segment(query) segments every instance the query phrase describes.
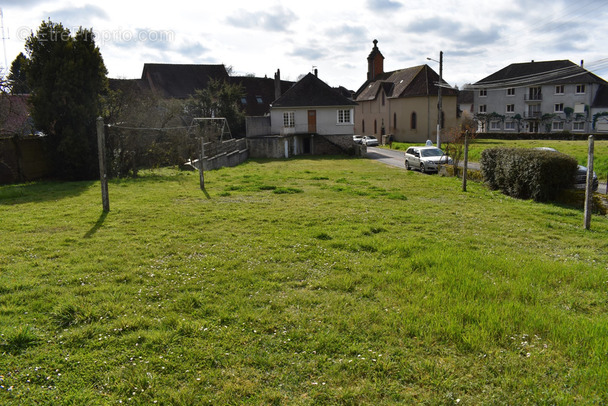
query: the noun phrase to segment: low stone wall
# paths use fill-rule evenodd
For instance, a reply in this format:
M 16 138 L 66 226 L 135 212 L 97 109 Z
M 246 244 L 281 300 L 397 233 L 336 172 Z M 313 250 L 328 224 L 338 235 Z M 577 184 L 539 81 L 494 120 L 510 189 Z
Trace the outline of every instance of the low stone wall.
M 232 139 L 218 143 L 205 143 L 205 158 L 203 168 L 205 170 L 212 170 L 224 167 L 234 167 L 246 161 L 249 157 L 249 152 L 246 139 Z

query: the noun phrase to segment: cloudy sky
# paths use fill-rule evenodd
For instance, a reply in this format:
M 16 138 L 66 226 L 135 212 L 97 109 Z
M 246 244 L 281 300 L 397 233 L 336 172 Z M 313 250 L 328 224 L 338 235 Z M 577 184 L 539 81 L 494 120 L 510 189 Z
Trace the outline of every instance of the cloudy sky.
M 576 63 L 584 59 L 586 68 L 608 80 L 608 23 L 608 5 L 605 0 L 499 0 L 487 1 L 465 0 L 347 0 L 318 1 L 236 0 L 187 2 L 182 0 L 137 2 L 122 0 L 89 1 L 37 0 L 5 0 L 0 3 L 4 19 L 4 49 L 8 66 L 24 48 L 24 39 L 37 30 L 42 20 L 50 19 L 76 31 L 79 26 L 94 29 L 110 78 L 140 78 L 144 63 L 176 63 L 221 64 L 232 66 L 234 75 L 272 76 L 280 68 L 282 79 L 293 80 L 317 67 L 320 78 L 332 86 L 344 86 L 355 91 L 366 79 L 367 59 L 375 38 L 385 58 L 385 72 L 427 63 L 438 72 L 438 64 L 425 58 L 439 59 L 439 52 L 444 51 L 444 78 L 452 85 L 460 86 L 480 80 L 511 63 L 560 59 L 568 59 Z M 0 54 L 0 66 L 5 67 L 4 55 Z

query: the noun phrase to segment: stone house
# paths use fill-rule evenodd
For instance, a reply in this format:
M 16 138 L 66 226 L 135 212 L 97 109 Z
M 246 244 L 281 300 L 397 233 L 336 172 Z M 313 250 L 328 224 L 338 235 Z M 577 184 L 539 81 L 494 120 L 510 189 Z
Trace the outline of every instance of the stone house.
M 355 100 L 358 104 L 355 109 L 355 133 L 363 135 L 374 135 L 381 141 L 383 136 L 393 135 L 395 141 L 406 142 L 423 142 L 429 139 L 436 140 L 438 107 L 438 91 L 439 75 L 427 65 L 422 65 L 384 73 L 384 57 L 376 45 L 378 41 L 374 40 L 374 46 L 368 57 L 368 68 L 367 79 L 355 94 Z M 445 139 L 446 129 L 458 127 L 459 122 L 458 91 L 442 80 L 442 140 Z
M 340 154 L 355 148 L 352 138 L 354 131 L 354 111 L 356 103 L 318 78 L 316 69 L 314 74 L 310 73 L 305 76 L 272 103 L 269 117 L 247 117 L 247 135 L 251 157 L 287 157 L 303 154 Z

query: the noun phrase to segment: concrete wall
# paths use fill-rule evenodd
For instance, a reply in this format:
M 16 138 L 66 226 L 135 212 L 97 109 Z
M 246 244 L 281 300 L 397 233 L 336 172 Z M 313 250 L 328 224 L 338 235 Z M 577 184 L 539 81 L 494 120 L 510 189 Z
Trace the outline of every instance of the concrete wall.
M 291 137 L 273 136 L 268 136 L 264 137 L 247 138 L 250 158 L 285 158 L 285 142 L 287 142 L 289 147 Z
M 266 135 L 271 134 L 271 127 L 270 116 L 260 116 L 252 117 L 248 116 L 246 119 L 246 136 L 249 137 L 263 136 Z
M 209 170 L 218 169 L 224 167 L 234 167 L 246 161 L 249 157 L 249 152 L 246 139 L 232 139 L 217 143 L 205 143 L 205 156 L 203 168 L 205 170 Z

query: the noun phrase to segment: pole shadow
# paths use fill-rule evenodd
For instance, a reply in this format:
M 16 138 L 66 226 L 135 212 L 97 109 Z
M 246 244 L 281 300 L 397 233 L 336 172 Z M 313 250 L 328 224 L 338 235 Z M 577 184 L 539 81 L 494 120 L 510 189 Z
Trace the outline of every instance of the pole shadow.
M 109 212 L 103 211 L 97 221 L 89 231 L 85 234 L 83 238 L 91 238 L 103 224 Z

